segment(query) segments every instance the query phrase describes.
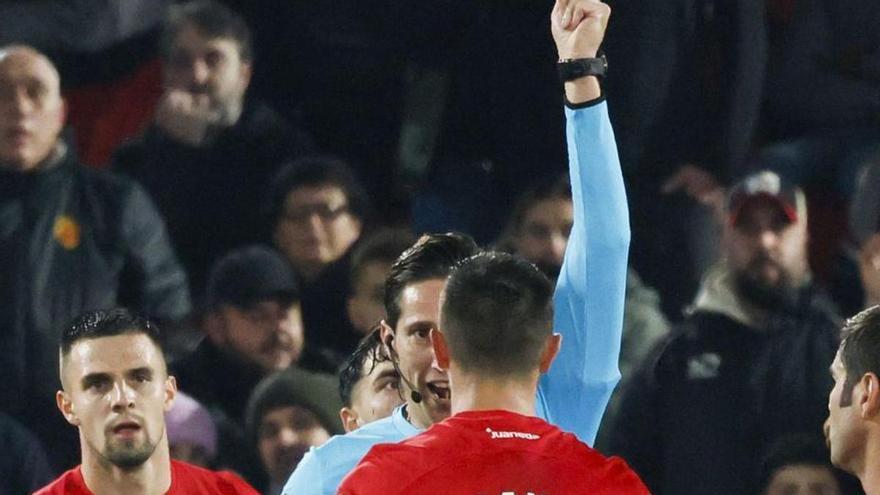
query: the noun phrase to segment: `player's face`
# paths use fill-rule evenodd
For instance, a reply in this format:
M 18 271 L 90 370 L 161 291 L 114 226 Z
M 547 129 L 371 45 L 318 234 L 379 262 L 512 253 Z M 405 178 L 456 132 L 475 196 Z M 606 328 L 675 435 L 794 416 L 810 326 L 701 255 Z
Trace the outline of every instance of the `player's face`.
M 536 202 L 525 214 L 516 241 L 517 254 L 536 265 L 559 268 L 562 264 L 565 250 L 573 223 L 573 206 L 571 201 L 563 198 L 552 198 Z
M 275 482 L 282 482 L 286 480 L 296 467 L 301 459 L 310 448 L 320 446 L 329 439 L 330 435 L 322 425 L 316 415 L 307 409 L 299 406 L 282 406 L 270 410 L 263 417 L 258 428 L 258 449 L 260 457 L 267 474 Z
M 732 269 L 747 281 L 757 287 L 768 290 L 776 290 L 799 286 L 804 279 L 807 269 L 806 244 L 807 236 L 805 220 L 793 223 L 787 218 L 781 208 L 771 199 L 755 198 L 742 207 L 735 225 L 728 228 L 728 254 Z
M 216 338 L 219 345 L 235 354 L 245 361 L 257 365 L 267 372 L 285 369 L 298 360 L 301 355 L 304 344 L 304 334 L 300 304 L 286 304 L 273 300 L 266 300 L 254 304 L 246 308 L 240 308 L 230 305 L 221 307 L 221 327 Z
M 846 378 L 846 371 L 843 364 L 839 350 L 831 367 L 831 373 L 834 380 L 834 386 L 829 395 L 829 415 L 824 428 L 827 442 L 831 452 L 831 460 L 834 465 L 846 470 L 854 461 L 864 441 L 864 433 L 857 407 L 852 406 L 855 389 L 847 391 L 845 386 Z
M 826 466 L 802 465 L 790 465 L 775 471 L 763 495 L 840 495 L 841 491 L 837 481 L 830 469 Z
M 64 104 L 60 94 L 58 74 L 48 61 L 38 53 L 25 49 L 14 49 L 0 55 L 0 165 L 21 171 L 32 170 L 50 155 L 55 148 L 64 120 Z
M 347 302 L 347 308 L 349 319 L 354 327 L 364 335 L 368 334 L 377 322 L 385 318 L 384 297 L 385 278 L 390 270 L 391 263 L 380 261 L 373 261 L 364 264 L 357 278 L 353 284 L 353 291 Z
M 241 59 L 238 43 L 232 38 L 213 38 L 204 36 L 196 27 L 189 25 L 182 28 L 173 41 L 167 62 L 163 68 L 166 88 L 183 91 L 196 96 L 207 96 L 212 109 L 222 116 L 234 108 L 240 108 L 244 94 L 250 81 L 251 69 L 249 63 Z
M 440 295 L 446 281 L 442 279 L 433 279 L 408 285 L 401 293 L 400 302 L 401 313 L 395 330 L 393 344 L 398 357 L 400 371 L 422 396 L 422 401 L 416 405 L 410 398 L 409 387 L 405 381 L 401 381 L 410 417 L 417 426 L 425 427 L 448 418 L 450 411 L 450 391 L 447 373 L 438 367 L 430 338 L 430 330 L 438 326 L 440 306 Z
M 348 198 L 342 189 L 334 185 L 302 186 L 290 192 L 285 199 L 283 210 L 275 228 L 274 238 L 276 246 L 299 272 L 307 274 L 316 268 L 320 269 L 342 257 L 359 237 L 361 232 L 361 223 L 349 210 Z
M 175 380 L 167 375 L 163 356 L 154 343 L 144 334 L 127 334 L 115 336 L 87 339 L 76 342 L 64 359 L 62 371 L 64 391 L 59 393 L 59 406 L 69 422 L 79 427 L 83 450 L 123 469 L 135 468 L 147 461 L 164 440 L 167 445 L 164 415 L 170 408 L 176 391 Z
M 393 410 L 403 402 L 398 389 L 399 377 L 390 361 L 376 363 L 374 367 L 371 362 L 365 362 L 363 373 L 367 373 L 355 385 L 352 391 L 352 408 L 357 414 L 359 426 L 390 416 Z

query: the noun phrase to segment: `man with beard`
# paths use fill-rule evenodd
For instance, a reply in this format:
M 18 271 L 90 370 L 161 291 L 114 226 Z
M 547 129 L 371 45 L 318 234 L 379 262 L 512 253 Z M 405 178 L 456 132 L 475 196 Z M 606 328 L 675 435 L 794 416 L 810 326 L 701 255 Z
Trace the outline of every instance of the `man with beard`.
M 176 379 L 168 374 L 164 356 L 159 344 L 159 332 L 154 323 L 123 310 L 87 312 L 73 321 L 62 333 L 60 352 L 60 373 L 63 390 L 56 393 L 56 404 L 66 420 L 79 429 L 82 463 L 39 491 L 38 495 L 140 494 L 145 495 L 197 493 L 204 494 L 257 494 L 253 488 L 232 473 L 216 473 L 171 459 L 163 414 L 171 408 L 177 390 Z
M 691 313 L 670 339 L 659 346 L 637 374 L 623 400 L 616 426 L 610 437 L 612 452 L 623 456 L 643 478 L 653 492 L 663 494 L 731 494 L 754 493 L 759 467 L 759 455 L 778 437 L 792 433 L 817 433 L 826 415 L 825 397 L 833 384 L 825 371 L 832 361 L 837 348 L 839 320 L 829 299 L 812 284 L 807 257 L 807 220 L 804 194 L 770 172 L 757 172 L 733 188 L 728 199 L 724 241 L 726 257 L 705 276 Z
M 281 163 L 312 151 L 311 138 L 293 127 L 265 104 L 247 96 L 253 65 L 252 35 L 244 20 L 232 10 L 213 0 L 201 0 L 172 7 L 163 33 L 161 47 L 164 93 L 156 109 L 154 121 L 141 138 L 120 148 L 113 160 L 113 167 L 140 182 L 152 196 L 166 222 L 175 247 L 188 274 L 195 296 L 201 296 L 209 268 L 222 254 L 233 248 L 260 240 L 261 204 L 265 189 Z

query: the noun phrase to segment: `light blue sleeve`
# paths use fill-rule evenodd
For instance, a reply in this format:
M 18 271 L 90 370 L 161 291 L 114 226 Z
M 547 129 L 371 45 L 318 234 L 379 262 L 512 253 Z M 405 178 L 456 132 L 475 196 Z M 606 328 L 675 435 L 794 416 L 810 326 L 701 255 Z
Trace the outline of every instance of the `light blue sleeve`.
M 561 350 L 548 373 L 539 382 L 537 409 L 539 416 L 566 431 L 574 433 L 583 441 L 592 445 L 609 398 L 620 377 L 618 366 L 621 338 L 630 229 L 625 189 L 615 140 L 608 116 L 607 105 L 604 101 L 589 107 L 576 110 L 565 108 L 570 177 L 574 210 L 574 222 L 554 295 L 554 328 L 563 336 Z
M 296 468 L 296 469 L 286 483 L 282 491 L 282 495 L 325 495 L 324 484 L 325 473 L 320 459 L 314 449 L 305 455 Z

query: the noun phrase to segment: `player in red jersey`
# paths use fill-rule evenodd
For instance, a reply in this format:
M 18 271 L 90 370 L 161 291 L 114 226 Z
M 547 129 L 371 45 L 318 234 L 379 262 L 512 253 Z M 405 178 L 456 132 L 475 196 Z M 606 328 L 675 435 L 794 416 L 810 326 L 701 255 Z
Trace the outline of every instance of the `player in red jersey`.
M 63 331 L 60 352 L 60 371 L 63 390 L 56 394 L 57 405 L 68 422 L 79 429 L 82 463 L 39 491 L 35 495 L 92 495 L 115 494 L 138 495 L 185 494 L 257 495 L 256 490 L 232 473 L 217 473 L 171 459 L 163 414 L 170 408 L 177 390 L 175 379 L 168 374 L 156 326 L 147 320 L 123 310 L 87 312 Z
M 636 474 L 620 459 L 607 459 L 576 438 L 535 416 L 535 399 L 539 376 L 548 370 L 559 349 L 562 338 L 553 332 L 552 285 L 534 265 L 513 256 L 500 253 L 481 253 L 460 263 L 452 272 L 441 295 L 440 329 L 431 329 L 431 340 L 436 356 L 435 366 L 448 370 L 453 415 L 419 435 L 398 444 L 376 445 L 339 487 L 340 495 L 390 494 L 501 495 L 552 494 L 644 494 L 649 493 Z M 594 16 L 607 16 L 607 8 L 592 0 L 586 2 Z

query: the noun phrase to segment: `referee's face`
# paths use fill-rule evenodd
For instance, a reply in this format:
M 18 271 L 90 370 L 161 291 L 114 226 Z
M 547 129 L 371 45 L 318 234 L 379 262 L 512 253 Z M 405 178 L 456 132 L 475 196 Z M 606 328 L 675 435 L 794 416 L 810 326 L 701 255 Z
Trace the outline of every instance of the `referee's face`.
M 418 427 L 425 428 L 448 417 L 450 413 L 450 393 L 447 373 L 438 367 L 430 340 L 430 330 L 436 328 L 439 320 L 440 294 L 446 281 L 438 278 L 410 284 L 402 291 L 400 304 L 401 312 L 394 333 L 393 345 L 404 380 L 401 380 L 401 389 L 407 404 L 407 411 L 413 424 Z M 421 402 L 412 401 L 412 391 L 416 391 L 421 397 Z

